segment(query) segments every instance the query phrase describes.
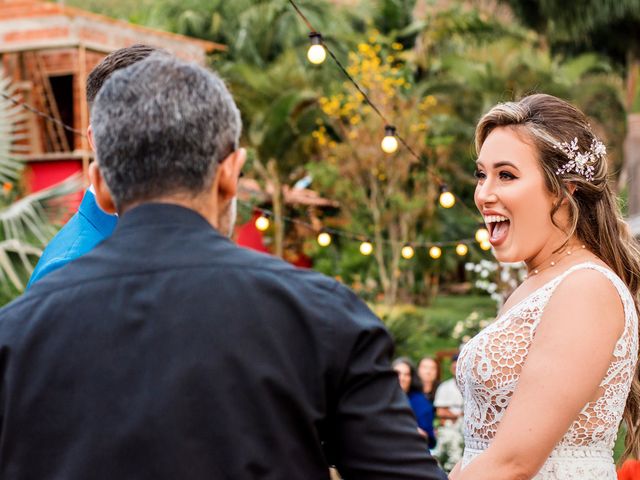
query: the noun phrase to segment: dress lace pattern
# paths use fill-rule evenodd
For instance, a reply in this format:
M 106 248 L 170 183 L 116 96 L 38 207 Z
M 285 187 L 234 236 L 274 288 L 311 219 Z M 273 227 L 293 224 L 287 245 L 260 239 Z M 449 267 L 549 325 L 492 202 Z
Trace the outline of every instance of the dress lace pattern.
M 577 270 L 588 268 L 601 272 L 614 284 L 622 300 L 625 314 L 625 327 L 615 346 L 610 366 L 600 385 L 604 394 L 596 400 L 586 404 L 533 480 L 616 480 L 616 474 L 612 452 L 633 376 L 638 355 L 638 320 L 633 298 L 623 281 L 610 270 L 594 263 L 583 263 L 574 266 L 538 289 L 508 310 L 464 346 L 458 361 L 457 380 L 464 399 L 464 426 L 465 448 L 462 463 L 462 469 L 490 445 L 513 394 L 545 307 L 555 289 L 567 275 Z

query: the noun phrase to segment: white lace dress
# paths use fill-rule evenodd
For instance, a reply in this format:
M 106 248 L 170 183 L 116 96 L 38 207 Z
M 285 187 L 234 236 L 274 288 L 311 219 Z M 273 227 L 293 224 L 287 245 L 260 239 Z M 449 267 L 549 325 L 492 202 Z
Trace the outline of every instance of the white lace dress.
M 464 399 L 464 428 L 465 448 L 461 465 L 463 469 L 490 444 L 516 387 L 544 309 L 555 289 L 566 276 L 579 269 L 589 268 L 601 272 L 614 284 L 623 302 L 625 315 L 625 328 L 614 349 L 612 360 L 606 375 L 600 385 L 605 393 L 597 400 L 586 404 L 534 479 L 539 480 L 613 480 L 617 478 L 612 454 L 614 444 L 635 369 L 638 353 L 638 320 L 632 296 L 623 281 L 610 270 L 593 263 L 583 263 L 574 266 L 533 292 L 502 315 L 465 345 L 461 352 L 457 367 L 457 380 Z

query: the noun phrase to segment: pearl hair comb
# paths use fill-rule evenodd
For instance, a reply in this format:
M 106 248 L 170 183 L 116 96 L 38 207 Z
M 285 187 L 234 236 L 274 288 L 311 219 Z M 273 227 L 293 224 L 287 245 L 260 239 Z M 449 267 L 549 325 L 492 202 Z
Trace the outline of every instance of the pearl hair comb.
M 600 140 L 594 138 L 588 151 L 580 152 L 578 145 L 578 140 L 576 136 L 572 142 L 563 142 L 553 146 L 564 153 L 569 159 L 563 166 L 556 171 L 557 175 L 573 172 L 582 176 L 589 182 L 593 181 L 595 168 L 595 163 L 606 155 L 606 147 Z

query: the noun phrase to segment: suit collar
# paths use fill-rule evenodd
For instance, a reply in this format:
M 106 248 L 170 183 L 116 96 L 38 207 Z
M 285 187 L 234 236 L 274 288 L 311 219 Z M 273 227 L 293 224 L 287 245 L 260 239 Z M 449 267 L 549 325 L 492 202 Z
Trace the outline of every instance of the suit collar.
M 84 195 L 81 203 L 78 209 L 79 214 L 83 216 L 87 221 L 93 225 L 100 234 L 104 237 L 110 236 L 115 228 L 117 223 L 117 216 L 108 214 L 101 210 L 97 204 L 94 194 L 89 190 L 87 190 Z
M 183 228 L 209 229 L 221 238 L 228 239 L 217 231 L 206 219 L 194 210 L 181 206 L 173 204 L 161 203 L 146 203 L 135 207 L 122 215 L 118 223 L 118 230 L 132 230 L 140 227 L 155 226 L 169 226 L 173 225 Z

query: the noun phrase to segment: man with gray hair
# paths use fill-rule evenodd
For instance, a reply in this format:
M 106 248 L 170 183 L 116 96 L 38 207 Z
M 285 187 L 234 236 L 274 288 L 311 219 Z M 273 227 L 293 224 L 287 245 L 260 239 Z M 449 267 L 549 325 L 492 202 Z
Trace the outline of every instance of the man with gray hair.
M 321 274 L 297 269 L 277 259 L 237 247 L 227 237 L 232 228 L 237 183 L 246 153 L 237 147 L 241 126 L 240 115 L 221 79 L 204 69 L 168 57 L 152 57 L 113 74 L 101 89 L 91 112 L 98 161 L 89 170 L 99 205 L 106 211 L 120 213 L 116 232 L 91 252 L 42 279 L 24 295 L 0 311 L 0 477 L 10 479 L 195 479 L 328 479 L 328 464 L 335 464 L 347 479 L 446 479 L 429 455 L 389 362 L 393 345 L 381 322 L 349 290 Z

